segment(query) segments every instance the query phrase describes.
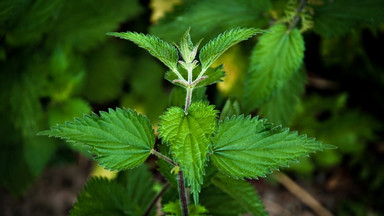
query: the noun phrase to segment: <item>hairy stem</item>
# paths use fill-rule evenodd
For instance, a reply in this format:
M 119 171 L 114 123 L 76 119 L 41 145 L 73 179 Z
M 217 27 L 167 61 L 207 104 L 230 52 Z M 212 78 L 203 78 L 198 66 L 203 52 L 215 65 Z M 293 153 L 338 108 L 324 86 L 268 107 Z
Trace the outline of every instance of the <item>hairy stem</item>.
M 173 160 L 169 158 L 157 151 L 153 149 L 151 150 L 151 154 L 152 154 L 156 156 L 161 159 L 162 159 L 175 166 L 178 166 L 178 164 L 173 161 Z
M 183 171 L 179 170 L 178 175 L 178 189 L 181 205 L 182 215 L 184 216 L 188 216 L 188 206 L 186 193 L 184 179 L 183 175 Z
M 300 17 L 299 13 L 305 8 L 307 1 L 305 0 L 301 0 L 299 8 L 296 11 L 296 15 L 293 20 L 290 24 L 287 31 L 289 33 L 297 24 L 300 19 Z
M 187 87 L 186 90 L 187 91 L 186 94 L 185 105 L 185 109 L 184 111 L 187 116 L 188 112 L 188 109 L 191 103 L 192 97 L 193 87 Z
M 143 215 L 144 216 L 148 216 L 152 209 L 160 198 L 166 191 L 169 188 L 170 184 L 171 183 L 166 183 L 162 189 L 152 201 L 148 207 Z

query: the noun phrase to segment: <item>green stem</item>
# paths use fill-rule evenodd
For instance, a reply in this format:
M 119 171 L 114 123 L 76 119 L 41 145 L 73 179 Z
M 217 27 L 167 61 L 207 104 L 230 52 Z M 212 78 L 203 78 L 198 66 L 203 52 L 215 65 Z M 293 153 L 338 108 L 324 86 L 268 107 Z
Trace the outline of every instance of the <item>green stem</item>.
M 185 106 L 185 110 L 184 111 L 187 116 L 188 113 L 188 109 L 191 103 L 192 97 L 193 87 L 189 87 L 189 85 L 186 89 L 187 93 L 186 94 Z
M 178 164 L 173 161 L 173 160 L 169 158 L 157 151 L 153 149 L 151 150 L 151 154 L 152 154 L 156 156 L 161 159 L 162 159 L 175 166 L 178 166 Z
M 181 170 L 179 170 L 178 175 L 178 189 L 181 205 L 182 215 L 184 216 L 188 216 L 188 205 L 186 193 L 184 180 L 183 173 Z
M 160 198 L 166 191 L 169 188 L 170 184 L 171 183 L 166 183 L 162 189 L 152 201 L 148 207 L 143 215 L 144 216 L 148 216 L 150 213 L 152 209 L 156 203 Z

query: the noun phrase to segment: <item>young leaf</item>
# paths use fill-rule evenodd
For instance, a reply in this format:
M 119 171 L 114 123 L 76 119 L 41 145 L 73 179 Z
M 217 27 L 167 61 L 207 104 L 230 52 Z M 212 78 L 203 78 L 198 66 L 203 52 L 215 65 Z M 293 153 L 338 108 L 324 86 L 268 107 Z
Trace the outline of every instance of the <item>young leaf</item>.
M 237 28 L 225 32 L 221 34 L 206 44 L 201 50 L 199 56 L 200 61 L 202 66 L 202 70 L 204 71 L 212 65 L 214 61 L 220 57 L 225 51 L 234 45 L 242 41 L 246 40 L 255 35 L 262 32 L 261 30 L 254 28 Z
M 218 130 L 212 141 L 212 145 L 213 153 L 211 157 L 213 164 L 223 172 L 235 178 L 253 178 L 264 177 L 273 170 L 278 170 L 280 166 L 287 166 L 289 162 L 296 161 L 299 157 L 308 155 L 308 153 L 321 150 L 325 147 L 321 142 L 316 141 L 312 138 L 308 138 L 304 135 L 299 136 L 296 132 L 291 132 L 287 129 L 279 127 L 274 127 L 270 124 L 265 123 L 265 120 L 261 120 L 256 117 L 255 118 L 240 116 L 233 116 L 232 118 L 228 118 L 219 124 Z
M 176 70 L 177 66 L 178 58 L 178 52 L 176 48 L 168 43 L 155 36 L 149 35 L 140 34 L 135 32 L 129 32 L 123 33 L 112 32 L 106 34 L 112 36 L 113 36 L 132 41 L 133 42 L 142 48 L 146 49 L 150 54 L 157 58 L 172 70 Z
M 209 139 L 216 127 L 217 112 L 214 107 L 201 102 L 192 103 L 188 111 L 188 115 L 185 115 L 184 110 L 178 107 L 173 107 L 167 110 L 167 112 L 160 117 L 159 132 L 159 137 L 163 139 L 163 141 L 168 143 L 175 160 L 183 171 L 186 179 L 187 179 L 194 197 L 195 203 L 198 203 L 198 194 L 200 191 L 200 186 L 203 182 L 204 168 L 207 158 L 208 149 L 210 141 Z
M 242 180 L 238 180 L 226 177 L 222 174 L 218 174 L 211 180 L 214 185 L 219 188 L 235 200 L 238 201 L 236 202 L 253 215 L 264 216 L 268 215 L 259 196 L 256 191 L 254 187 L 248 182 Z
M 287 32 L 287 27 L 283 24 L 278 24 L 271 27 L 269 32 L 260 37 L 259 41 L 254 50 L 251 57 L 251 62 L 250 69 L 246 77 L 245 86 L 244 107 L 246 112 L 250 112 L 266 100 L 274 93 L 279 90 L 292 75 L 292 74 L 298 70 L 302 63 L 304 55 L 304 41 L 298 29 L 293 29 L 289 32 Z
M 146 117 L 138 114 L 130 109 L 123 109 L 117 108 L 117 110 L 109 109 L 109 113 L 101 111 L 99 116 L 93 113 L 90 115 L 86 115 L 82 118 L 77 118 L 72 122 L 67 122 L 63 125 L 52 126 L 50 130 L 41 132 L 38 135 L 46 135 L 61 138 L 73 143 L 92 147 L 92 152 L 96 155 L 95 159 L 108 169 L 115 170 L 121 170 L 133 168 L 139 165 L 145 161 L 154 145 L 155 141 L 155 136 L 150 123 Z

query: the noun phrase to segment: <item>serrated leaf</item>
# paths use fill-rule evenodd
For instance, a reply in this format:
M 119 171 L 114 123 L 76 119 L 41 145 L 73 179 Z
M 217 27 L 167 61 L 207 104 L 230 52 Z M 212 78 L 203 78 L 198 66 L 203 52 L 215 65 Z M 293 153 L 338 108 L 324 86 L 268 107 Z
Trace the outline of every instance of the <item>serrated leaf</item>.
M 211 180 L 214 185 L 219 188 L 227 194 L 236 201 L 236 202 L 253 215 L 262 216 L 267 216 L 268 214 L 265 209 L 263 204 L 255 188 L 248 182 L 242 180 L 238 180 L 226 177 L 222 174 L 218 174 Z
M 304 40 L 298 29 L 292 29 L 288 34 L 287 27 L 283 24 L 276 24 L 270 28 L 268 32 L 261 36 L 258 43 L 254 49 L 251 58 L 250 70 L 249 70 L 245 80 L 245 86 L 244 107 L 246 112 L 250 112 L 272 96 L 277 91 L 282 88 L 284 84 L 300 67 L 302 63 L 304 55 Z
M 322 150 L 326 147 L 320 142 L 312 138 L 308 138 L 304 135 L 299 136 L 296 132 L 290 132 L 288 128 L 274 127 L 261 119 L 241 116 L 235 116 L 225 120 L 219 124 L 218 130 L 212 141 L 212 147 L 213 153 L 211 157 L 213 164 L 223 172 L 235 178 L 254 178 L 263 177 L 282 166 L 288 166 L 288 163 L 297 160 L 300 156 L 305 156 L 312 152 Z
M 84 145 L 92 147 L 92 152 L 96 155 L 95 159 L 108 169 L 115 170 L 121 170 L 133 168 L 139 165 L 145 161 L 154 145 L 155 141 L 155 135 L 150 123 L 146 117 L 138 114 L 130 109 L 123 109 L 117 108 L 116 111 L 110 108 L 108 113 L 102 111 L 99 116 L 93 113 L 90 115 L 86 115 L 82 118 L 77 118 L 72 122 L 67 122 L 64 124 L 53 126 L 47 131 L 40 132 L 39 135 L 47 135 L 51 137 L 57 137 L 79 145 Z
M 135 32 L 131 32 L 121 33 L 114 32 L 106 34 L 108 35 L 113 36 L 132 41 L 132 42 L 145 49 L 153 56 L 157 58 L 173 71 L 177 68 L 177 63 L 179 58 L 177 49 L 173 46 L 157 37 L 156 36 L 140 34 Z
M 237 28 L 225 32 L 221 34 L 212 40 L 207 43 L 201 50 L 199 54 L 200 63 L 201 63 L 203 71 L 204 71 L 212 65 L 214 61 L 218 59 L 225 51 L 234 45 L 242 41 L 246 40 L 255 35 L 262 32 L 261 30 L 254 28 Z
M 186 27 L 190 26 L 192 30 L 191 32 L 192 38 L 203 38 L 207 41 L 225 30 L 238 27 L 265 27 L 268 23 L 268 19 L 266 15 L 270 7 L 270 0 L 264 0 L 253 1 L 245 0 L 239 0 L 235 1 L 231 0 L 206 0 L 204 1 L 184 1 L 182 5 L 178 5 L 173 11 L 172 13 L 167 14 L 164 19 L 160 20 L 159 24 L 151 26 L 150 30 L 151 34 L 154 34 L 171 41 L 175 41 L 179 39 L 184 32 Z
M 287 126 L 291 121 L 294 116 L 295 112 L 295 107 L 300 101 L 300 99 L 305 90 L 305 85 L 307 80 L 306 77 L 305 69 L 303 68 L 293 74 L 280 90 L 274 94 L 271 98 L 260 106 L 260 115 L 277 125 L 281 124 L 282 125 Z
M 105 178 L 93 178 L 89 180 L 83 190 L 77 198 L 77 202 L 75 203 L 73 208 L 70 212 L 70 216 L 81 216 L 88 215 L 105 216 L 103 215 L 120 216 L 126 215 L 131 216 L 142 215 L 145 211 L 147 206 L 151 201 L 155 195 L 151 187 L 153 183 L 147 166 L 141 166 L 137 168 L 120 174 L 118 178 L 113 180 L 109 180 Z
M 170 149 L 176 163 L 178 163 L 188 182 L 191 187 L 191 191 L 194 196 L 195 203 L 198 203 L 198 194 L 200 191 L 200 186 L 203 182 L 204 168 L 207 158 L 208 149 L 210 141 L 209 139 L 216 127 L 217 112 L 214 107 L 201 102 L 196 103 L 192 103 L 188 111 L 188 115 L 185 115 L 184 110 L 178 107 L 172 107 L 167 110 L 167 112 L 160 117 L 159 132 L 159 137 L 170 146 Z
M 369 0 L 365 1 L 355 0 L 339 0 L 337 1 L 325 1 L 324 4 L 313 7 L 314 11 L 314 31 L 318 34 L 324 37 L 341 36 L 347 33 L 354 27 L 356 27 L 362 24 L 378 26 L 384 19 L 382 15 L 382 11 L 384 10 L 384 2 L 381 0 Z

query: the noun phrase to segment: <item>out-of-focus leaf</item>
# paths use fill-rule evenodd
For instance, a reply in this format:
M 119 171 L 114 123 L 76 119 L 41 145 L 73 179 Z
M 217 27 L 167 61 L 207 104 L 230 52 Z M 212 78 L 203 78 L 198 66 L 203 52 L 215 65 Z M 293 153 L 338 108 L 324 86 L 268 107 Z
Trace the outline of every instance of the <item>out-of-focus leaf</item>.
M 165 39 L 172 41 L 178 40 L 184 32 L 186 28 L 191 27 L 191 32 L 192 38 L 206 38 L 210 39 L 214 36 L 225 30 L 238 27 L 262 27 L 267 24 L 267 19 L 263 16 L 268 10 L 270 6 L 270 2 L 266 0 L 253 1 L 243 0 L 234 1 L 230 0 L 209 0 L 207 1 L 203 1 L 187 3 L 181 6 L 177 6 L 174 13 L 170 13 L 156 25 L 152 26 L 150 29 L 151 34 L 153 34 Z
M 295 106 L 298 104 L 305 89 L 306 79 L 306 75 L 305 71 L 303 66 L 303 68 L 294 73 L 291 78 L 288 79 L 281 89 L 274 94 L 271 98 L 260 106 L 260 115 L 267 119 L 275 124 L 280 124 L 286 126 L 288 126 L 294 116 L 295 112 Z
M 314 31 L 322 36 L 327 37 L 336 36 L 340 36 L 350 31 L 352 27 L 355 27 L 362 24 L 371 25 L 377 26 L 379 23 L 384 21 L 384 17 L 382 16 L 382 12 L 384 9 L 384 1 L 380 0 L 368 0 L 364 1 L 356 0 L 339 0 L 335 1 L 324 1 L 324 5 L 314 6 Z
M 282 88 L 287 81 L 301 66 L 304 56 L 304 41 L 302 36 L 298 29 L 292 29 L 289 33 L 287 27 L 283 24 L 276 24 L 270 28 L 268 32 L 262 35 L 252 54 L 250 68 L 246 77 L 245 82 L 244 98 L 243 101 L 245 112 L 250 112 L 267 100 L 275 93 Z
M 89 114 L 92 111 L 90 106 L 87 102 L 80 98 L 74 98 L 62 103 L 53 105 L 49 110 L 48 115 L 49 121 L 49 125 L 63 124 L 66 120 L 67 121 L 73 120 L 74 117 L 81 117 L 85 114 Z
M 123 56 L 117 47 L 109 45 L 92 53 L 86 57 L 86 66 L 87 70 L 86 75 L 84 78 L 85 82 L 83 87 L 82 92 L 86 99 L 92 102 L 100 103 L 106 103 L 118 98 L 122 93 L 122 89 L 125 79 L 126 70 L 128 70 L 129 63 L 129 59 Z
M 223 191 L 236 201 L 236 202 L 253 215 L 267 216 L 268 215 L 260 198 L 254 187 L 250 183 L 243 180 L 238 180 L 227 177 L 221 174 L 219 174 L 212 178 L 212 183 Z
M 135 16 L 141 12 L 142 10 L 137 0 L 111 2 L 107 0 L 96 1 L 88 0 L 79 1 L 71 0 L 66 0 L 64 3 L 57 18 L 57 22 L 54 23 L 54 27 L 50 30 L 49 44 L 63 43 L 72 46 L 77 50 L 84 51 L 88 50 L 106 39 L 105 33 L 112 31 L 118 28 L 120 22 Z
M 153 198 L 155 192 L 151 190 L 152 184 L 151 176 L 147 167 L 143 165 L 133 170 L 130 170 L 118 176 L 118 178 L 112 181 L 104 178 L 91 178 L 83 190 L 77 198 L 77 202 L 75 203 L 73 208 L 70 212 L 70 216 L 96 215 L 99 216 L 106 215 L 119 216 L 126 215 L 130 216 L 141 215 L 145 212 L 147 206 Z
M 39 41 L 44 33 L 46 33 L 53 27 L 54 23 L 57 18 L 63 4 L 64 0 L 52 0 L 48 1 L 42 0 L 38 0 L 36 1 L 31 1 L 27 8 L 19 18 L 17 22 L 7 32 L 6 38 L 8 43 L 14 46 L 18 46 Z

